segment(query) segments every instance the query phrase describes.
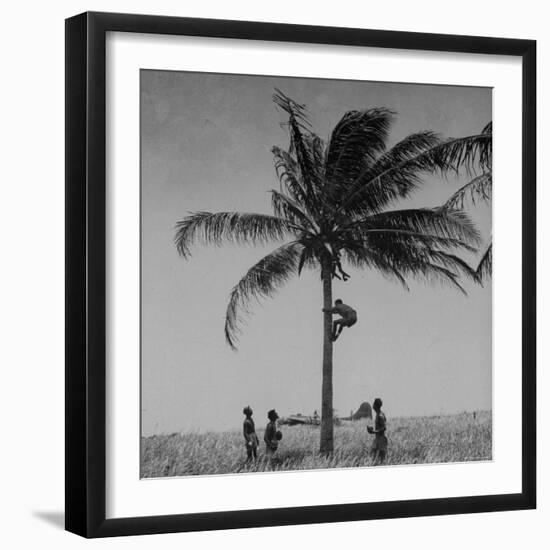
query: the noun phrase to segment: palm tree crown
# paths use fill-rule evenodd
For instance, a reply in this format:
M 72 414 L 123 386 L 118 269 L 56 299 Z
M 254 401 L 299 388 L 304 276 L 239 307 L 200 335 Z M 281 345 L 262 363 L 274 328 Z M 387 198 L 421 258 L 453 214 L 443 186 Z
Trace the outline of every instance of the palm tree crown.
M 232 212 L 194 212 L 177 223 L 175 240 L 178 252 L 185 258 L 189 256 L 191 243 L 220 244 L 224 241 L 250 243 L 281 242 L 280 246 L 252 266 L 231 292 L 225 321 L 225 338 L 234 350 L 241 326 L 242 316 L 250 300 L 271 295 L 292 276 L 300 274 L 303 268 L 319 269 L 323 278 L 349 278 L 343 266 L 376 269 L 407 287 L 407 279 L 413 277 L 446 282 L 463 291 L 459 278 L 460 274 L 474 275 L 468 264 L 455 254 L 462 250 L 472 251 L 479 241 L 479 234 L 467 214 L 451 203 L 438 208 L 390 209 L 395 203 L 410 196 L 421 185 L 423 174 L 457 169 L 466 160 L 454 148 L 453 140 L 443 141 L 430 130 L 411 134 L 388 150 L 386 144 L 395 113 L 384 107 L 347 112 L 335 127 L 326 143 L 312 131 L 305 108 L 277 90 L 272 99 L 287 115 L 290 144 L 288 150 L 274 146 L 272 150 L 280 188 L 271 191 L 272 215 Z

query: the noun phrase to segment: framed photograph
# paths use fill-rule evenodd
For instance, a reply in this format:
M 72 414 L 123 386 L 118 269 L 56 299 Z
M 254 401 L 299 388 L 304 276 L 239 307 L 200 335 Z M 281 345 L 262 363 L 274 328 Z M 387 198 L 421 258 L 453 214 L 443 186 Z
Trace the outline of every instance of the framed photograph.
M 535 89 L 536 46 L 534 41 L 294 25 L 85 12 L 66 21 L 66 529 L 82 536 L 95 537 L 527 509 L 536 504 L 535 279 Z

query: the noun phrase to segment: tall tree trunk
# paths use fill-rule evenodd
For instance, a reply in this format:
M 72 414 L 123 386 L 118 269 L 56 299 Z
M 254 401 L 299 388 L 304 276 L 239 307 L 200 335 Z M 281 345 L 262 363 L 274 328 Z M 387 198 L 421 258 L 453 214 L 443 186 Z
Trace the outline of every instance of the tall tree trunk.
M 323 455 L 332 453 L 334 448 L 333 437 L 333 361 L 332 320 L 332 314 L 324 312 L 323 317 L 324 324 L 323 345 L 322 395 L 321 433 L 320 446 L 320 451 Z M 332 277 L 330 260 L 323 262 L 322 268 L 323 300 L 324 308 L 332 308 Z

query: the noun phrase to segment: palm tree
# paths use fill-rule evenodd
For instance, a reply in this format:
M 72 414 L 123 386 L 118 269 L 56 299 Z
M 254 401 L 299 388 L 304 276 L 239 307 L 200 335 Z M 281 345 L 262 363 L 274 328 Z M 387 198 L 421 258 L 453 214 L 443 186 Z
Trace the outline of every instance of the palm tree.
M 490 203 L 492 197 L 492 122 L 488 122 L 480 134 L 445 141 L 436 153 L 440 155 L 439 162 L 451 166 L 457 173 L 462 167 L 473 178 L 453 194 L 446 202 L 445 207 L 456 209 L 463 209 L 467 201 L 474 205 L 480 202 Z M 482 255 L 475 272 L 477 280 L 481 283 L 492 275 L 492 239 L 490 239 Z
M 408 287 L 406 279 L 414 277 L 448 283 L 465 292 L 458 279 L 461 274 L 473 275 L 472 269 L 455 252 L 463 250 L 473 251 L 479 239 L 478 232 L 465 212 L 449 207 L 389 210 L 396 201 L 409 197 L 422 183 L 422 173 L 448 170 L 452 165 L 436 152 L 443 141 L 429 131 L 411 134 L 387 151 L 386 144 L 394 113 L 384 108 L 347 112 L 333 129 L 327 144 L 311 130 L 305 108 L 277 90 L 272 99 L 287 115 L 290 144 L 288 151 L 278 147 L 272 149 L 280 188 L 271 191 L 272 215 L 232 212 L 193 212 L 177 223 L 175 241 L 179 255 L 189 258 L 191 244 L 195 242 L 218 245 L 225 241 L 248 243 L 282 242 L 279 247 L 253 265 L 231 291 L 225 320 L 225 339 L 234 350 L 242 324 L 242 311 L 246 311 L 251 299 L 271 296 L 287 281 L 305 268 L 318 270 L 322 282 L 323 308 L 332 308 L 332 284 L 334 277 L 346 281 L 349 276 L 344 270 L 345 263 L 356 268 L 372 268 Z M 330 313 L 323 313 L 324 333 L 322 375 L 322 403 L 320 453 L 333 452 L 333 366 L 332 317 Z

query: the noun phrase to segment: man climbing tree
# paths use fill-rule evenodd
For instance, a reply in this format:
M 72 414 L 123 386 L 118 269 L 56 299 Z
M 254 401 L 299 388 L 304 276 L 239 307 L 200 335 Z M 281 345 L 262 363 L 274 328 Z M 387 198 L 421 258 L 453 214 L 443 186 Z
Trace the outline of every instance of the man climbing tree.
M 341 299 L 337 299 L 333 308 L 323 308 L 323 312 L 340 315 L 340 318 L 333 321 L 332 336 L 332 342 L 336 341 L 344 327 L 352 327 L 357 321 L 357 312 L 349 306 L 343 303 Z

